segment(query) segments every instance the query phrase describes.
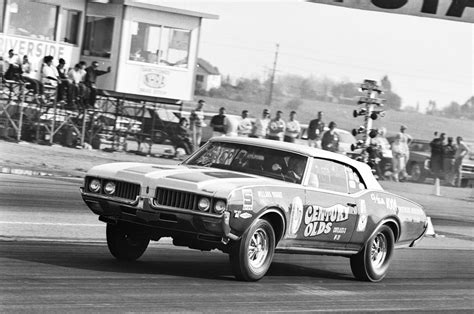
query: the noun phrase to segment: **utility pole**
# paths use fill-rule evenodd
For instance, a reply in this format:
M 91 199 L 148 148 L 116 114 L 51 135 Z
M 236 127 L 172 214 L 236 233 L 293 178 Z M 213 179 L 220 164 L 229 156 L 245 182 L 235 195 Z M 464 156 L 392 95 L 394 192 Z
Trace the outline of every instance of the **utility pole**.
M 270 79 L 270 84 L 269 93 L 267 101 L 267 105 L 271 107 L 273 90 L 275 75 L 276 69 L 278 56 L 279 50 L 279 45 L 277 42 L 276 47 L 275 56 L 274 60 L 273 67 Z

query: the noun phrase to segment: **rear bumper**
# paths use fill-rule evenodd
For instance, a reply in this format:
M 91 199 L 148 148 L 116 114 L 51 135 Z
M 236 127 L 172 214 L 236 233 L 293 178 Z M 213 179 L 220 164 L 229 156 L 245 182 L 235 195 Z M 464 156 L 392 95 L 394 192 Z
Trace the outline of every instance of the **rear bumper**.
M 424 237 L 428 229 L 428 222 L 427 220 L 424 226 L 424 229 L 420 237 L 419 237 L 410 243 L 409 247 L 415 247 Z

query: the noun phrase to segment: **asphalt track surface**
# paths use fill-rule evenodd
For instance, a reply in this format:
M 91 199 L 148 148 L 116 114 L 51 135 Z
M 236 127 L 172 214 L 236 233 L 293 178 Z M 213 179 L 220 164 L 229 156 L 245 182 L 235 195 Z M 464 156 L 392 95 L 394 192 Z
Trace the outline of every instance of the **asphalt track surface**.
M 397 250 L 388 275 L 381 283 L 357 282 L 351 275 L 348 259 L 340 257 L 277 254 L 268 274 L 261 281 L 254 283 L 240 282 L 233 279 L 227 255 L 216 251 L 204 252 L 171 246 L 165 239 L 151 246 L 139 261 L 132 263 L 120 263 L 111 257 L 104 241 L 104 226 L 82 203 L 78 190 L 80 180 L 56 178 L 52 179 L 0 175 L 0 312 L 218 312 L 342 312 L 365 311 L 464 312 L 471 313 L 474 309 L 474 274 L 472 237 L 468 235 L 452 238 L 426 239 L 426 244 L 414 249 Z M 446 230 L 471 228 L 470 224 L 450 220 Z

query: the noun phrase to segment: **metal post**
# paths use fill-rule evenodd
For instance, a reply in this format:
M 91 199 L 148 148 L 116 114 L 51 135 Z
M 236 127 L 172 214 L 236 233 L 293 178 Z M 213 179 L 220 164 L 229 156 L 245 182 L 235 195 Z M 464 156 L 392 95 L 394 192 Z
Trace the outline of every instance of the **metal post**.
M 20 141 L 21 139 L 22 128 L 23 118 L 23 109 L 25 98 L 26 89 L 25 88 L 24 83 L 20 82 L 19 84 L 20 84 L 21 101 L 19 104 L 19 115 L 20 113 L 19 119 L 17 133 L 17 140 Z
M 85 145 L 85 139 L 86 127 L 86 123 L 87 111 L 85 107 L 83 109 L 82 125 L 81 134 L 81 145 L 84 149 Z
M 54 97 L 53 100 L 53 117 L 51 130 L 50 143 L 51 144 L 53 144 L 53 139 L 56 132 L 55 128 L 56 114 L 57 108 L 56 97 Z

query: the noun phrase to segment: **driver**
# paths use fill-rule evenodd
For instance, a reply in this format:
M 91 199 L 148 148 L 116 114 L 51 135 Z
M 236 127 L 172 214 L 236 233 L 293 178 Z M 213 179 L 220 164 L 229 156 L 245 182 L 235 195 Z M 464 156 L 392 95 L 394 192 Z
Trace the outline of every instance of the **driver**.
M 293 157 L 289 159 L 288 164 L 288 169 L 286 175 L 295 181 L 295 182 L 300 183 L 302 180 L 304 173 L 305 168 L 305 164 L 304 159 L 295 157 Z

